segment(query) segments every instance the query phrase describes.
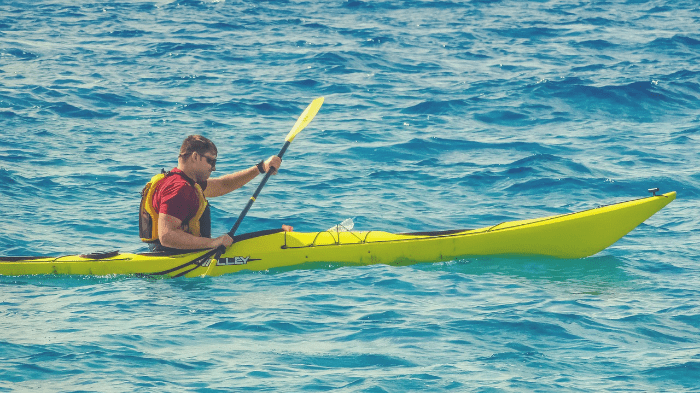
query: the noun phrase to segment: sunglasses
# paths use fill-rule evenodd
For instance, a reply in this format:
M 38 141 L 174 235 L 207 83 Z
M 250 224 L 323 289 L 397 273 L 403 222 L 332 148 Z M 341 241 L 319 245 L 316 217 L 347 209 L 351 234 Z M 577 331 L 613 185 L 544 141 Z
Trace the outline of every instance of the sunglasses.
M 205 158 L 208 163 L 211 167 L 215 167 L 216 165 L 217 159 L 215 158 L 211 158 L 205 155 L 201 155 L 201 157 Z

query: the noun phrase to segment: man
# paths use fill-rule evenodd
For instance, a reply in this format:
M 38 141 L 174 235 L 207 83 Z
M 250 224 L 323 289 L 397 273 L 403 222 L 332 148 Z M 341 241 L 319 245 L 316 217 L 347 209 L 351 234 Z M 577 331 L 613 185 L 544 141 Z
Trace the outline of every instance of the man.
M 264 173 L 274 167 L 274 175 L 281 164 L 281 159 L 275 155 L 249 168 L 217 178 L 210 179 L 212 172 L 216 170 L 217 150 L 213 142 L 201 135 L 191 135 L 184 140 L 180 149 L 177 167 L 166 173 L 154 176 L 143 190 L 140 212 L 139 229 L 142 240 L 148 243 L 151 251 L 210 249 L 222 246 L 229 247 L 234 240 L 227 234 L 211 239 L 210 211 L 207 199 L 224 195 L 245 185 L 259 174 Z M 283 230 L 291 231 L 291 227 L 284 225 Z

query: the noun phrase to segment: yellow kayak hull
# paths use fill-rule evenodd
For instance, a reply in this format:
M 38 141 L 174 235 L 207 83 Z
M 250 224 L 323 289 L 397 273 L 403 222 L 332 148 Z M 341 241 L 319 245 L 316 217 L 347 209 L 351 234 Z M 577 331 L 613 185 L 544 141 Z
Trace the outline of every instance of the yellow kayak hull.
M 601 207 L 580 212 L 527 220 L 508 222 L 488 227 L 472 230 L 411 234 L 393 234 L 379 231 L 357 232 L 280 232 L 243 235 L 216 261 L 212 261 L 213 252 L 208 250 L 175 255 L 117 253 L 97 255 L 36 258 L 0 257 L 0 275 L 70 274 L 75 275 L 118 275 L 122 274 L 195 277 L 205 275 L 215 276 L 243 271 L 263 271 L 276 268 L 294 267 L 316 262 L 329 262 L 340 265 L 367 265 L 372 264 L 405 265 L 424 262 L 439 262 L 467 256 L 506 255 L 539 256 L 558 258 L 582 258 L 596 254 L 611 245 L 675 199 L 676 192 Z

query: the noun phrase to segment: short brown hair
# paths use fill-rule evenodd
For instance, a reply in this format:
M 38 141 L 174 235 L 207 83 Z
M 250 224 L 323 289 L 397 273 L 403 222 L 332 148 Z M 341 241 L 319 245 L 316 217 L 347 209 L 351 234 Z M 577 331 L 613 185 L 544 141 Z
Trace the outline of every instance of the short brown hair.
M 203 155 L 208 152 L 212 152 L 216 155 L 218 155 L 218 151 L 216 147 L 212 141 L 200 135 L 189 135 L 183 142 L 181 146 L 180 151 L 179 157 L 185 158 L 195 152 L 201 155 Z

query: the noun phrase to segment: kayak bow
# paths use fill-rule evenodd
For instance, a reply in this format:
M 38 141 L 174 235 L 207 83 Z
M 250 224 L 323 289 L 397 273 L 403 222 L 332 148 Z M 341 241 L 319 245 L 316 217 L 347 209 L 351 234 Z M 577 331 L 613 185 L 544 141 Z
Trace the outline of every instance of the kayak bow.
M 366 265 L 373 264 L 406 265 L 423 262 L 445 261 L 468 256 L 505 255 L 540 256 L 559 258 L 582 258 L 596 254 L 611 245 L 675 199 L 676 192 L 663 194 L 601 207 L 580 212 L 527 220 L 507 222 L 475 230 L 458 230 L 424 233 L 393 234 L 380 231 L 356 232 L 284 232 L 280 229 L 262 231 L 236 236 L 233 245 L 217 259 L 213 258 L 217 250 L 205 250 L 180 254 L 146 253 L 140 254 L 112 252 L 100 254 L 53 257 L 0 257 L 0 275 L 72 274 L 77 275 L 102 275 L 123 274 L 180 277 L 196 277 L 206 273 L 215 276 L 246 270 L 259 271 L 283 267 L 299 267 L 312 262 L 328 262 L 340 265 Z M 216 260 L 216 265 L 209 268 L 211 260 Z

